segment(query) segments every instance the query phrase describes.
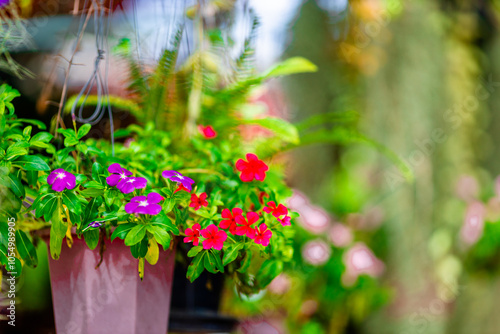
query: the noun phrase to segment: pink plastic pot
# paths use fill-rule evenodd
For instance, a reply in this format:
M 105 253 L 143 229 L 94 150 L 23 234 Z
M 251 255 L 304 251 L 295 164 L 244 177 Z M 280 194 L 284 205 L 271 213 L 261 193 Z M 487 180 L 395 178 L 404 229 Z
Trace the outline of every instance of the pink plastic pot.
M 145 262 L 145 278 L 141 281 L 138 274 L 138 260 L 132 256 L 129 248 L 119 239 L 105 241 L 106 248 L 101 266 L 95 269 L 100 259 L 98 248 L 90 251 L 83 239 L 75 238 L 71 249 L 64 242 L 59 260 L 50 259 L 49 263 L 56 328 L 58 334 L 106 334 L 110 333 L 131 334 L 167 334 L 174 265 L 174 251 L 160 251 L 159 261 L 153 266 Z

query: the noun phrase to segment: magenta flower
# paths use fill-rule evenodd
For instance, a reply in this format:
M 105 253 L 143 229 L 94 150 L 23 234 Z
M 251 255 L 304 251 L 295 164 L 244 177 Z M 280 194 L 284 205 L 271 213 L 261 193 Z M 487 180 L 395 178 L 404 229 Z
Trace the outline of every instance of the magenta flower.
M 283 225 L 281 226 L 290 226 L 291 224 L 291 217 L 287 215 L 288 216 L 286 216 L 282 219 L 278 218 L 277 220 Z
M 232 214 L 229 209 L 225 208 L 222 212 L 221 215 L 224 220 L 223 220 L 219 223 L 219 227 L 222 229 L 227 229 L 229 228 L 230 233 L 235 234 L 236 229 L 237 225 L 235 220 L 236 216 L 240 216 L 243 214 L 243 210 L 240 208 L 233 208 L 232 210 Z
M 253 239 L 254 235 L 254 228 L 250 226 L 257 222 L 260 218 L 258 214 L 254 212 L 248 212 L 246 215 L 247 220 L 242 216 L 244 215 L 235 216 L 234 218 L 237 224 L 237 226 L 234 234 L 242 236 L 243 235 L 245 235 L 250 238 Z
M 186 236 L 183 241 L 186 243 L 193 242 L 194 247 L 199 245 L 199 241 L 201 225 L 197 223 L 193 225 L 192 228 L 187 228 L 185 231 Z
M 141 214 L 156 215 L 160 212 L 162 208 L 158 203 L 165 198 L 157 193 L 153 192 L 145 196 L 137 196 L 132 198 L 130 202 L 125 205 L 125 211 L 130 214 L 134 213 Z
M 276 204 L 274 201 L 269 201 L 271 202 L 268 202 L 266 207 L 263 208 L 263 212 L 264 211 L 271 214 L 277 218 L 278 218 L 283 215 L 287 215 L 288 214 L 288 210 L 284 205 L 280 204 L 277 207 Z
M 268 229 L 266 224 L 261 224 L 261 225 L 255 228 L 253 238 L 255 243 L 263 245 L 265 247 L 269 245 L 272 234 L 272 231 Z
M 71 189 L 75 188 L 76 184 L 76 178 L 74 174 L 68 172 L 61 168 L 60 168 L 51 172 L 47 179 L 47 183 L 52 186 L 52 190 L 59 192 L 61 192 L 65 189 Z
M 208 249 L 213 248 L 217 250 L 222 250 L 224 241 L 228 238 L 226 232 L 219 230 L 217 226 L 212 224 L 205 229 L 201 230 L 201 234 L 205 239 L 203 242 L 203 249 Z
M 127 194 L 132 192 L 136 189 L 141 189 L 145 188 L 147 184 L 147 180 L 145 178 L 139 177 L 127 177 L 125 178 L 120 180 L 117 185 L 117 189 L 121 191 L 122 193 Z
M 185 176 L 178 172 L 173 170 L 166 170 L 162 172 L 162 176 L 167 179 L 171 180 L 171 181 L 179 183 L 191 192 L 192 188 L 192 184 L 194 183 L 194 180 Z
M 106 181 L 109 186 L 115 186 L 122 180 L 133 174 L 129 171 L 124 168 L 123 168 L 117 163 L 112 163 L 108 168 L 108 172 L 112 173 L 111 175 L 106 178 Z

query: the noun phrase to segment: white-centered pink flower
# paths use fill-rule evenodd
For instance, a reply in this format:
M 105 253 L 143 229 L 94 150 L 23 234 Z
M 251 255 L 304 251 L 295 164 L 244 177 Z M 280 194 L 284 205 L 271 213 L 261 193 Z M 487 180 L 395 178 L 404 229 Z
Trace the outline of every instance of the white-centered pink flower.
M 385 271 L 385 266 L 383 262 L 377 258 L 371 250 L 363 243 L 359 242 L 354 245 L 344 254 L 343 259 L 346 269 L 342 277 L 342 281 L 345 285 L 349 286 L 355 283 L 359 275 L 365 274 L 374 277 L 378 277 Z
M 306 243 L 302 248 L 302 254 L 304 261 L 310 264 L 315 266 L 319 266 L 327 262 L 331 254 L 331 250 L 330 246 L 320 239 L 315 239 L 317 240 L 312 240 Z
M 350 228 L 340 223 L 334 223 L 332 227 L 329 232 L 329 238 L 333 245 L 337 247 L 342 248 L 347 246 L 351 243 L 353 239 L 353 235 Z
M 468 246 L 475 244 L 481 237 L 483 233 L 484 228 L 484 224 L 485 210 L 483 203 L 479 202 L 472 202 L 467 206 L 465 218 L 460 233 L 461 240 Z
M 321 208 L 316 206 L 308 205 L 304 206 L 298 211 L 300 215 L 298 219 L 299 223 L 307 230 L 313 233 L 318 234 L 326 232 L 330 226 L 330 218 L 328 213 Z

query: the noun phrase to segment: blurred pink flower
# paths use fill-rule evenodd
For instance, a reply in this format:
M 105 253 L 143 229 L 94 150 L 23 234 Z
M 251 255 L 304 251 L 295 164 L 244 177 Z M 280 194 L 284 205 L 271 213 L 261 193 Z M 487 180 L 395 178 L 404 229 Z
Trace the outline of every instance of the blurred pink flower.
M 384 263 L 376 257 L 370 249 L 363 243 L 359 242 L 353 246 L 344 254 L 343 259 L 346 269 L 346 270 L 342 276 L 342 281 L 345 285 L 349 286 L 355 283 L 359 275 L 365 274 L 374 277 L 379 277 L 385 269 Z
M 319 306 L 317 301 L 312 299 L 308 299 L 303 302 L 300 308 L 300 313 L 306 316 L 311 316 L 317 311 L 318 307 Z
M 461 229 L 460 234 L 462 241 L 467 245 L 472 245 L 476 243 L 481 237 L 483 233 L 484 226 L 484 222 L 485 210 L 483 203 L 479 202 L 473 202 L 468 205 L 466 212 L 465 219 Z
M 315 206 L 309 205 L 305 205 L 300 210 L 296 210 L 300 215 L 298 220 L 304 228 L 315 234 L 319 234 L 327 231 L 330 226 L 330 218 L 327 212 L 325 212 L 322 208 Z
M 129 148 L 131 143 L 135 141 L 134 138 L 130 137 L 126 139 L 124 143 L 124 147 L 127 148 Z
M 319 239 L 307 242 L 303 247 L 302 250 L 302 255 L 305 261 L 310 264 L 316 266 L 321 265 L 327 262 L 330 257 L 331 253 L 331 249 L 329 245 L 328 245 L 323 241 Z
M 334 223 L 332 227 L 329 232 L 329 236 L 330 240 L 334 246 L 341 248 L 348 246 L 352 241 L 353 240 L 353 236 L 350 228 L 340 223 Z
M 299 210 L 303 207 L 309 205 L 309 201 L 307 197 L 302 193 L 294 188 L 292 196 L 288 198 L 287 203 L 288 207 L 294 210 Z
M 279 275 L 269 284 L 268 289 L 271 293 L 278 295 L 282 295 L 289 291 L 291 287 L 291 282 L 290 278 L 285 274 L 283 273 Z
M 475 177 L 468 175 L 462 175 L 457 182 L 455 190 L 457 196 L 461 199 L 467 202 L 474 201 L 477 197 L 479 193 L 479 185 Z

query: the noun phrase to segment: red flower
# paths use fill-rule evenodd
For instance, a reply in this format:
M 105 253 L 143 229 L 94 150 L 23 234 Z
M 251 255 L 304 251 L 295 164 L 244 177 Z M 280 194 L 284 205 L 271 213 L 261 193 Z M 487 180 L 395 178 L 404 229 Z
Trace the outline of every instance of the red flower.
M 237 216 L 236 215 L 235 220 L 238 225 L 236 229 L 234 234 L 242 236 L 243 235 L 245 235 L 250 238 L 253 239 L 254 235 L 254 229 L 250 226 L 252 225 L 260 219 L 259 215 L 257 213 L 253 212 L 248 212 L 246 215 L 247 219 L 244 218 L 243 215 Z
M 262 161 L 254 154 L 250 153 L 246 155 L 248 162 L 242 159 L 238 160 L 235 165 L 237 170 L 242 172 L 239 178 L 244 182 L 249 182 L 255 179 L 259 181 L 263 181 L 266 176 L 265 172 L 270 168 Z
M 267 203 L 267 207 L 264 207 L 263 209 L 266 213 L 270 213 L 277 218 L 278 218 L 283 215 L 287 215 L 288 214 L 288 210 L 284 205 L 280 204 L 276 207 L 276 203 L 273 201 L 271 201 Z
M 291 217 L 287 215 L 288 216 L 286 216 L 282 219 L 278 218 L 277 220 L 283 225 L 281 226 L 290 226 L 291 224 Z
M 219 223 L 219 225 L 220 229 L 225 229 L 229 228 L 230 233 L 235 234 L 235 233 L 237 226 L 235 219 L 237 216 L 241 216 L 243 212 L 243 210 L 239 208 L 233 208 L 232 211 L 232 215 L 230 210 L 226 208 L 221 212 L 222 218 L 226 218 Z
M 213 127 L 209 125 L 207 126 L 199 125 L 198 128 L 199 132 L 203 135 L 204 138 L 209 139 L 215 138 L 217 136 L 217 132 L 213 129 Z
M 201 234 L 205 239 L 203 242 L 203 249 L 208 249 L 213 248 L 217 250 L 222 250 L 224 241 L 228 238 L 226 232 L 219 230 L 217 226 L 211 223 L 205 230 L 201 230 Z
M 195 194 L 192 194 L 191 197 L 191 202 L 188 207 L 192 207 L 196 210 L 197 210 L 202 206 L 206 207 L 208 206 L 208 202 L 206 201 L 207 195 L 204 191 L 199 197 Z
M 174 191 L 174 194 L 179 191 L 183 190 L 189 192 L 190 192 L 189 189 L 186 188 L 183 184 L 179 184 L 178 188 Z
M 194 246 L 198 246 L 199 242 L 200 232 L 200 228 L 201 228 L 200 224 L 194 224 L 192 228 L 187 228 L 185 231 L 186 236 L 183 241 L 185 242 L 183 243 L 187 243 L 192 241 Z
M 254 239 L 255 243 L 263 245 L 265 247 L 269 245 L 271 236 L 272 236 L 272 231 L 268 229 L 266 224 L 261 224 L 260 226 L 256 227 L 253 231 L 254 234 L 252 239 Z

